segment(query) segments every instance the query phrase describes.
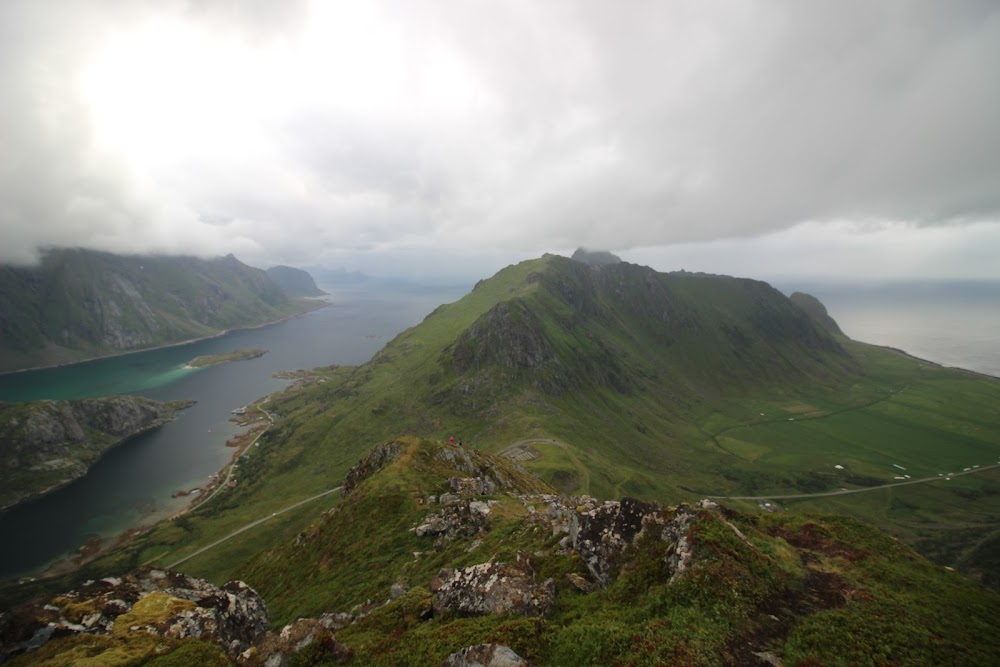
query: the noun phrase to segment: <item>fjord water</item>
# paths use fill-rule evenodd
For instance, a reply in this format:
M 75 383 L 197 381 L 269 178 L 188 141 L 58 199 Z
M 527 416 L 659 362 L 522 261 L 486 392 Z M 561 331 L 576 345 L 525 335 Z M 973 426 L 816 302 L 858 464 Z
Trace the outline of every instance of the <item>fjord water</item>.
M 289 381 L 272 378 L 272 372 L 336 364 L 351 365 L 365 362 L 394 335 L 418 322 L 438 305 L 459 298 L 468 288 L 393 291 L 361 289 L 331 291 L 329 306 L 267 327 L 235 331 L 217 338 L 69 366 L 0 376 L 0 400 L 69 399 L 123 393 L 137 394 L 159 400 L 192 399 L 198 402 L 161 428 L 137 436 L 107 453 L 85 476 L 44 497 L 24 503 L 0 515 L 0 579 L 29 573 L 78 548 L 90 537 L 110 538 L 129 528 L 152 523 L 181 509 L 191 499 L 170 497 L 174 491 L 201 486 L 228 461 L 234 451 L 223 444 L 239 430 L 229 420 L 231 411 L 288 385 Z M 253 347 L 269 350 L 263 357 L 198 369 L 183 369 L 184 364 L 197 356 Z

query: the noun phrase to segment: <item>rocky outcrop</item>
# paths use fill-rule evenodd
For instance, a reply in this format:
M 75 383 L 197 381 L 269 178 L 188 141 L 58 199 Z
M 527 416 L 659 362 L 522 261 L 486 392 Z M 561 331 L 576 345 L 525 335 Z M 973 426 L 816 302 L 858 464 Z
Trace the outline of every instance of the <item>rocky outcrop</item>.
M 79 634 L 124 636 L 130 633 L 145 633 L 170 639 L 193 638 L 217 644 L 233 659 L 248 648 L 269 626 L 267 606 L 255 591 L 241 581 L 230 582 L 220 588 L 200 579 L 170 571 L 143 570 L 135 574 L 88 582 L 78 589 L 56 597 L 44 604 L 29 604 L 14 608 L 0 617 L 0 662 L 14 655 L 39 648 L 54 639 Z
M 621 502 L 608 503 L 589 511 L 574 513 L 570 528 L 570 535 L 575 548 L 596 580 L 603 585 L 607 585 L 621 567 L 619 563 L 623 550 L 635 542 L 640 533 L 650 526 L 665 522 L 659 506 L 625 497 Z
M 626 497 L 621 502 L 609 502 L 592 510 L 576 513 L 570 527 L 570 535 L 574 549 L 578 552 L 596 581 L 604 587 L 620 574 L 622 557 L 626 549 L 632 546 L 645 534 L 669 545 L 665 562 L 675 577 L 687 569 L 691 556 L 687 538 L 688 530 L 697 513 L 692 507 L 684 505 L 671 509 L 655 503 L 647 503 Z M 718 507 L 706 499 L 698 506 L 704 509 Z
M 530 664 L 506 646 L 495 644 L 479 644 L 470 646 L 448 656 L 440 667 L 528 667 Z
M 509 614 L 525 616 L 543 616 L 554 601 L 555 589 L 553 579 L 548 579 L 541 583 L 536 583 L 534 573 L 527 558 L 520 556 L 518 565 L 490 562 L 459 569 L 444 568 L 431 580 L 432 604 L 435 614 L 448 612 L 464 615 Z
M 0 476 L 8 481 L 0 491 L 0 507 L 5 509 L 31 496 L 62 485 L 85 474 L 90 465 L 106 451 L 138 433 L 161 425 L 173 417 L 176 410 L 193 404 L 181 401 L 166 404 L 135 396 L 115 396 L 67 401 L 39 401 L 23 404 L 0 404 Z
M 452 362 L 456 372 L 462 374 L 472 369 L 496 364 L 505 369 L 537 369 L 555 357 L 554 352 L 545 336 L 540 322 L 535 314 L 519 298 L 500 302 L 483 315 L 457 338 L 452 351 Z
M 406 447 L 405 443 L 395 442 L 388 442 L 376 446 L 362 459 L 348 471 L 343 484 L 342 495 L 345 497 L 363 481 L 396 460 Z
M 689 529 L 702 511 L 721 512 L 719 506 L 707 499 L 692 506 L 684 504 L 672 507 L 625 498 L 620 501 L 605 501 L 601 503 L 589 496 L 567 497 L 551 495 L 524 495 L 519 498 L 528 507 L 530 520 L 551 530 L 553 535 L 566 534 L 559 543 L 559 553 L 576 552 L 586 565 L 594 581 L 590 582 L 578 575 L 567 576 L 567 580 L 583 592 L 605 587 L 620 575 L 626 552 L 645 536 L 667 544 L 664 562 L 674 580 L 691 567 L 693 555 L 688 538 Z M 545 505 L 543 511 L 535 510 L 536 503 Z
M 422 522 L 413 529 L 417 537 L 435 537 L 434 549 L 440 550 L 456 539 L 471 538 L 488 529 L 492 501 L 482 501 L 456 498 L 445 495 L 441 500 L 448 503 L 440 510 L 427 516 Z
M 541 493 L 552 489 L 520 466 L 506 459 L 466 447 L 448 444 L 440 446 L 434 454 L 435 461 L 446 465 L 450 468 L 463 474 L 468 477 L 451 477 L 448 481 L 449 490 L 462 497 L 473 495 L 491 495 L 501 492 L 530 493 Z
M 315 644 L 322 644 L 326 657 L 340 662 L 350 659 L 353 653 L 334 639 L 333 632 L 347 625 L 354 619 L 344 614 L 325 614 L 318 619 L 304 618 L 285 626 L 278 632 L 266 632 L 259 636 L 252 647 L 240 653 L 236 660 L 238 665 L 250 667 L 286 667 L 294 655 Z

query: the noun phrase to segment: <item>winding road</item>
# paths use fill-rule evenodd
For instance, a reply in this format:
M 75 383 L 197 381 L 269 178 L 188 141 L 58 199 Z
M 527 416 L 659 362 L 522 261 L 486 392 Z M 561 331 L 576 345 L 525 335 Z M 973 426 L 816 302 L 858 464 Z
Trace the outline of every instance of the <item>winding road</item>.
M 955 473 L 949 473 L 944 475 L 884 484 L 883 485 L 853 489 L 842 489 L 835 491 L 804 494 L 776 495 L 748 496 L 705 496 L 711 499 L 736 500 L 768 500 L 797 499 L 830 496 L 834 496 L 861 493 L 887 488 L 945 480 L 958 476 L 971 474 L 992 469 L 1000 468 L 1000 464 L 993 464 Z

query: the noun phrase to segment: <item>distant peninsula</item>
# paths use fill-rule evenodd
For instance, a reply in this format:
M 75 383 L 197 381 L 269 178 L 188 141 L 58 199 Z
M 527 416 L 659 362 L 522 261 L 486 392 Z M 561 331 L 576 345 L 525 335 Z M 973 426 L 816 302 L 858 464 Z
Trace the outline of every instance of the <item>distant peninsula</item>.
M 191 368 L 201 368 L 236 361 L 246 360 L 260 357 L 267 353 L 266 349 L 252 348 L 250 349 L 239 349 L 232 352 L 220 354 L 198 356 L 187 363 L 184 367 Z
M 26 403 L 0 403 L 0 512 L 22 501 L 45 494 L 82 476 L 106 451 L 147 430 L 155 428 L 174 418 L 176 411 L 193 405 L 194 401 L 182 400 L 163 403 L 137 396 L 113 396 L 109 397 L 54 401 L 46 400 Z
M 0 372 L 57 365 L 217 336 L 229 330 L 273 323 L 325 305 L 324 301 L 289 296 L 265 271 L 245 265 L 232 255 L 208 259 L 184 256 L 122 255 L 79 249 L 53 249 L 45 252 L 36 266 L 0 265 Z

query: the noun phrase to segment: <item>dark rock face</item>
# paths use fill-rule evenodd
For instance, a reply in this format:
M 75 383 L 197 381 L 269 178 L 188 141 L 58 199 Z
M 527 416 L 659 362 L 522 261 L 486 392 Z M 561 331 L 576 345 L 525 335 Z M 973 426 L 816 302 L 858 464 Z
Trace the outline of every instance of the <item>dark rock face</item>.
M 528 667 L 529 663 L 519 656 L 507 646 L 495 644 L 480 644 L 467 647 L 451 655 L 443 662 L 441 667 Z
M 351 468 L 345 478 L 341 495 L 346 496 L 363 481 L 396 460 L 405 448 L 402 443 L 392 442 L 381 444 L 373 448 L 364 458 Z
M 621 502 L 605 504 L 593 510 L 576 514 L 575 524 L 571 523 L 570 532 L 574 546 L 597 581 L 604 585 L 608 584 L 617 572 L 621 555 L 625 548 L 633 544 L 640 534 L 647 526 L 664 523 L 663 514 L 658 506 L 626 497 Z
M 513 614 L 527 616 L 543 616 L 554 601 L 555 589 L 553 579 L 548 579 L 538 584 L 526 558 L 518 565 L 490 562 L 459 569 L 444 568 L 431 581 L 432 602 L 434 613 L 450 612 L 464 615 Z
M 0 617 L 0 663 L 13 655 L 39 648 L 52 639 L 77 633 L 104 634 L 127 632 L 144 632 L 163 637 L 178 639 L 189 637 L 219 644 L 233 659 L 269 627 L 267 607 L 255 591 L 242 582 L 233 581 L 220 588 L 200 579 L 169 571 L 144 570 L 119 578 L 108 578 L 87 583 L 79 589 L 54 598 L 45 605 L 29 604 L 14 608 Z
M 495 364 L 506 369 L 538 369 L 555 357 L 537 317 L 519 298 L 508 301 L 500 302 L 483 315 L 456 339 L 452 355 L 453 365 L 457 373 L 461 374 L 473 369 Z
M 597 582 L 605 587 L 620 574 L 622 553 L 646 534 L 669 545 L 664 562 L 672 573 L 672 578 L 679 576 L 689 567 L 692 556 L 687 537 L 689 528 L 697 516 L 697 510 L 716 510 L 719 506 L 706 499 L 693 508 L 684 504 L 673 510 L 654 503 L 646 503 L 626 497 L 620 502 L 609 502 L 592 510 L 577 513 L 571 517 L 569 529 L 572 544 L 584 561 Z

